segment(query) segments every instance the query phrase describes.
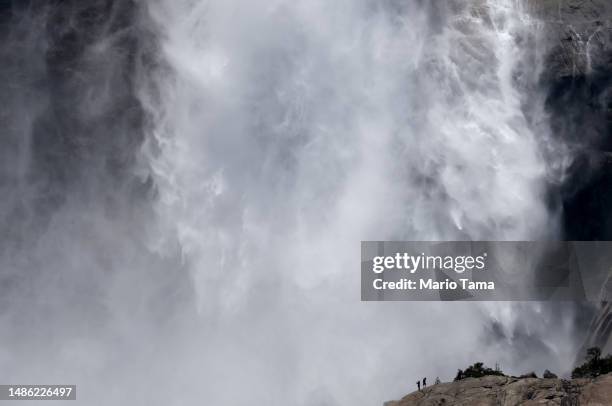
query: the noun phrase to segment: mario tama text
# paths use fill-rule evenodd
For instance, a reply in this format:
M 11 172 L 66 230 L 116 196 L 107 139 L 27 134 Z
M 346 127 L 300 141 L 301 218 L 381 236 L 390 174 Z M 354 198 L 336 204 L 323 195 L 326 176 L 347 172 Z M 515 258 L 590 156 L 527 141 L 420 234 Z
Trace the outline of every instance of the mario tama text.
M 425 279 L 421 278 L 415 280 L 404 278 L 398 281 L 388 281 L 378 278 L 373 281 L 373 289 L 380 290 L 455 290 L 459 289 L 464 290 L 495 290 L 495 285 L 494 281 L 473 281 L 469 279 L 463 278 L 458 279 L 458 281 L 451 280 L 447 278 L 442 281 L 435 280 L 431 278 Z
M 372 261 L 372 272 L 380 277 L 373 278 L 372 287 L 376 290 L 458 290 L 470 291 L 479 290 L 495 290 L 495 281 L 474 280 L 464 277 L 460 277 L 455 280 L 448 278 L 439 279 L 431 276 L 435 270 L 445 272 L 442 274 L 454 273 L 462 276 L 466 271 L 479 272 L 485 272 L 487 253 L 485 252 L 479 255 L 427 255 L 423 253 L 416 255 L 405 252 L 398 252 L 393 255 L 383 256 L 373 256 Z M 391 273 L 403 272 L 412 278 L 404 278 L 394 275 L 390 278 L 384 275 Z

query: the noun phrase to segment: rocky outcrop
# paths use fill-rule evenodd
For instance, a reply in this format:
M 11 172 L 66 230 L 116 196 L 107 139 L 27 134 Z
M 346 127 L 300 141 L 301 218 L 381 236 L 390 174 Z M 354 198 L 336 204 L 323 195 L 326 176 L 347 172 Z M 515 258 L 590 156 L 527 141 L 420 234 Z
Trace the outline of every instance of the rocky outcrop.
M 420 391 L 414 392 L 397 401 L 386 402 L 384 406 L 437 406 L 446 405 L 469 406 L 560 405 L 567 406 L 579 406 L 584 405 L 595 406 L 612 405 L 612 373 L 592 379 L 576 379 L 572 380 L 504 377 L 505 376 L 488 376 L 480 378 L 468 378 L 457 382 L 437 384 Z

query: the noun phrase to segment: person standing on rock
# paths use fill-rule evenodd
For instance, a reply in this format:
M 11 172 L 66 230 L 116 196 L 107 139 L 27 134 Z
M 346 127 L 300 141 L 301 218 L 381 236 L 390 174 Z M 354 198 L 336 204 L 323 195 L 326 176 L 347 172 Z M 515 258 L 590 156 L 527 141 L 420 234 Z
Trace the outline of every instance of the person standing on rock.
M 424 377 L 422 381 L 423 390 L 426 386 L 426 377 Z
M 421 389 L 421 384 L 420 380 L 418 382 L 417 380 L 417 385 L 419 392 Z

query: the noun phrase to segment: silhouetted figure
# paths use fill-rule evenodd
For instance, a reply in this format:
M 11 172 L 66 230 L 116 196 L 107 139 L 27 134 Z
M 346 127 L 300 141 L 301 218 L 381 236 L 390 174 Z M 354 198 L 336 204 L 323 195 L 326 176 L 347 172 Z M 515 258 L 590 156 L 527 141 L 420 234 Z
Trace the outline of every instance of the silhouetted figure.
M 423 378 L 422 382 L 423 390 L 426 386 L 426 378 L 427 377 Z
M 417 381 L 417 385 L 419 392 L 421 389 L 421 382 L 419 381 Z

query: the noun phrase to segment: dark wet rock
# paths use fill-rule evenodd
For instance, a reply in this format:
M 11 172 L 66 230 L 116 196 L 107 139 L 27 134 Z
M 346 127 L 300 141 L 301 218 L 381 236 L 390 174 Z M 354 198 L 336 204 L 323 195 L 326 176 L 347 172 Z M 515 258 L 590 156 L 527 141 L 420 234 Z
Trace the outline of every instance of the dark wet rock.
M 599 68 L 610 64 L 610 52 L 612 48 L 612 25 L 610 17 L 612 16 L 612 3 L 604 0 L 550 0 L 546 1 L 530 0 L 528 3 L 533 15 L 543 22 L 546 26 L 547 38 L 551 42 L 552 48 L 548 56 L 546 64 L 546 72 L 551 78 L 574 77 L 590 73 Z
M 566 145 L 572 159 L 561 185 L 551 185 L 552 205 L 562 213 L 563 238 L 567 240 L 612 240 L 612 219 L 608 214 L 612 209 L 612 96 L 612 2 L 601 0 L 528 0 L 527 5 L 533 18 L 539 21 L 542 40 L 547 51 L 543 58 L 543 70 L 541 76 L 541 84 L 546 96 L 546 111 L 549 116 L 551 135 Z

